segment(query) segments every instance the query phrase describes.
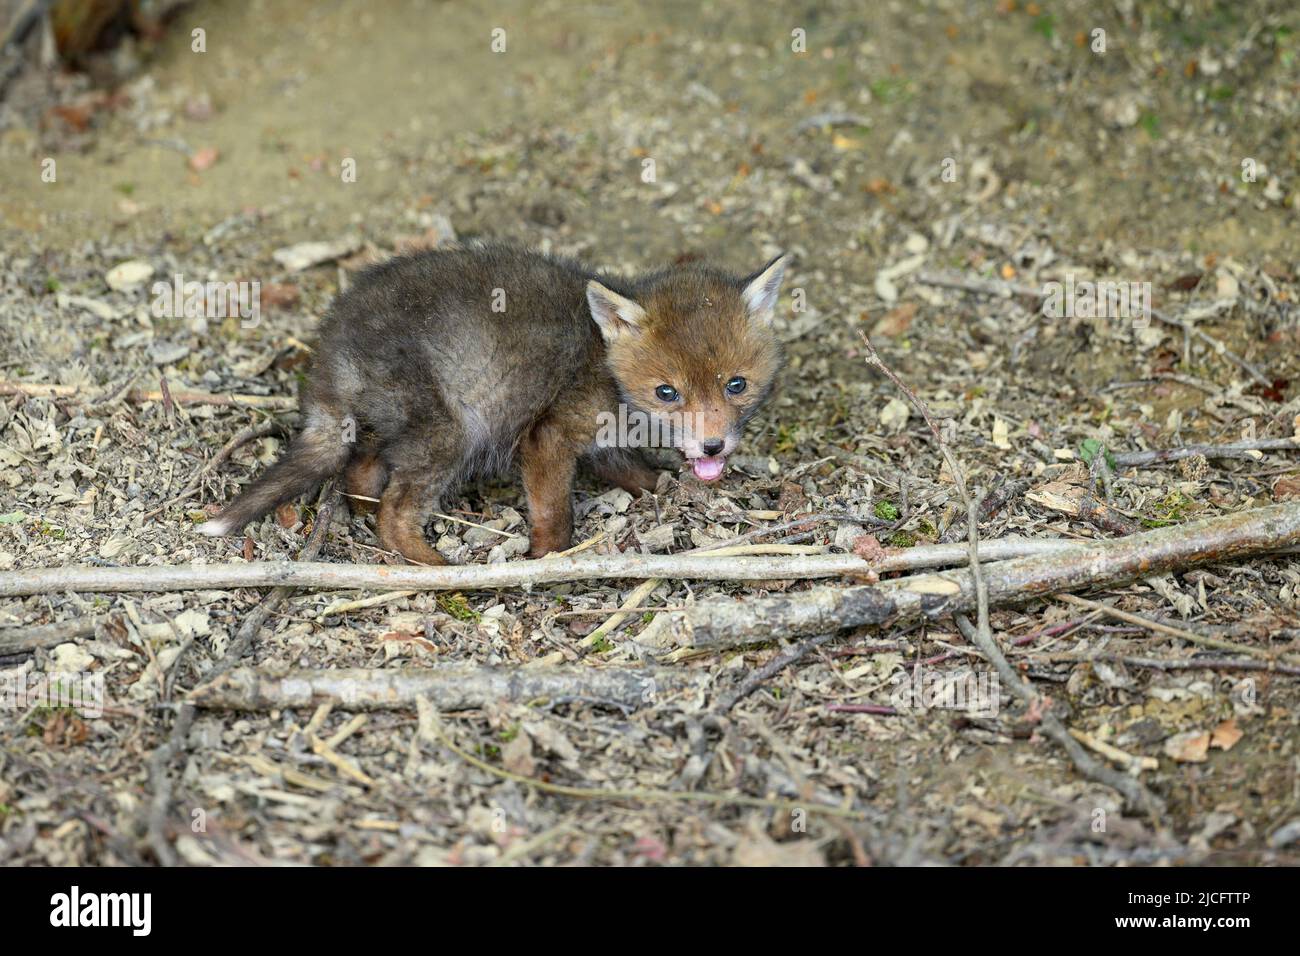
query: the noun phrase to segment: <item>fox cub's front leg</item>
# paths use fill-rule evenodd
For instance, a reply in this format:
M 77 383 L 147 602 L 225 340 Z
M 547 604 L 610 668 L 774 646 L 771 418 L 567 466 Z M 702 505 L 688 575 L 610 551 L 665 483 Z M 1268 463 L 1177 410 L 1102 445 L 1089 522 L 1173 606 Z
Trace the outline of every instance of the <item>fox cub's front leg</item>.
M 521 447 L 521 467 L 530 516 L 530 557 L 537 558 L 552 552 L 566 550 L 572 543 L 572 489 L 577 459 L 577 450 L 561 428 L 555 423 L 544 419 L 533 427 L 523 440 Z

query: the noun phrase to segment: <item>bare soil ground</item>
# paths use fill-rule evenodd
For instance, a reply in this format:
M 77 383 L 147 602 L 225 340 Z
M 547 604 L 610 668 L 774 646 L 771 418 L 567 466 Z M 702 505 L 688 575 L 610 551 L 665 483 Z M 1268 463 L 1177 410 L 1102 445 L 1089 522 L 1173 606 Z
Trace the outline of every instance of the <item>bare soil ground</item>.
M 961 530 L 961 505 L 924 422 L 863 359 L 860 332 L 938 413 L 970 484 L 1002 495 L 980 535 L 1103 538 L 1300 497 L 1300 467 L 1294 450 L 1121 468 L 1108 481 L 1113 520 L 1100 524 L 1059 510 L 1096 478 L 1085 460 L 1146 449 L 1293 436 L 1300 427 L 1299 25 L 1289 3 L 1004 3 L 825 5 L 795 16 L 748 4 L 508 3 L 488 17 L 463 4 L 193 4 L 154 46 L 118 51 L 114 68 L 134 71 L 106 94 L 83 75 L 21 75 L 0 110 L 0 456 L 0 574 L 21 568 L 295 559 L 316 523 L 316 499 L 283 509 L 237 540 L 202 539 L 192 527 L 279 453 L 284 431 L 267 429 L 177 496 L 239 430 L 265 422 L 289 429 L 317 318 L 360 265 L 404 249 L 479 236 L 506 237 L 627 270 L 703 256 L 747 272 L 781 249 L 795 254 L 781 313 L 790 366 L 735 471 L 709 488 L 674 470 L 639 501 L 583 479 L 576 539 L 593 551 L 683 552 L 811 514 L 817 523 L 758 540 L 839 549 L 924 545 Z M 7 669 L 102 672 L 109 704 L 102 719 L 34 706 L 0 713 L 0 860 L 14 864 L 248 863 L 955 864 L 1295 863 L 1300 857 L 1300 692 L 1294 675 L 1067 660 L 1102 653 L 1184 662 L 1207 652 L 1166 632 L 1050 598 L 994 610 L 991 622 L 1011 661 L 1079 732 L 1155 763 L 1141 778 L 1169 807 L 1161 820 L 1122 811 L 1117 792 L 1082 775 L 1003 686 L 997 716 L 976 718 L 939 707 L 865 714 L 892 705 L 898 677 L 919 661 L 940 674 L 981 663 L 948 617 L 905 629 L 849 630 L 805 655 L 724 714 L 717 704 L 789 645 L 784 638 L 674 664 L 707 679 L 703 691 L 662 695 L 631 712 L 602 700 L 537 700 L 440 714 L 441 739 L 411 711 L 375 712 L 359 725 L 345 707 L 240 713 L 201 710 L 176 752 L 149 766 L 170 735 L 177 701 L 218 662 L 265 595 L 253 590 L 98 595 L 61 593 L 0 601 L 0 629 L 94 618 L 94 634 L 0 660 Z M 602 642 L 579 644 L 638 582 L 590 582 L 497 591 L 420 594 L 328 616 L 329 604 L 366 593 L 298 592 L 269 615 L 244 662 L 260 666 L 407 668 L 450 662 L 519 667 L 552 653 L 593 668 L 637 657 L 637 636 L 659 609 L 808 589 L 826 582 L 662 583 Z M 1279 654 L 1300 654 L 1300 559 L 1282 555 L 1157 576 L 1088 597 L 1155 622 Z M 516 560 L 527 532 L 521 487 L 511 478 L 462 490 L 430 532 L 454 561 Z M 1149 283 L 1154 307 L 1205 332 L 1220 348 L 1162 321 L 1046 315 L 1031 295 L 988 295 L 930 282 L 935 276 L 1029 288 L 1068 278 Z M 261 320 L 154 316 L 150 284 L 173 277 L 261 282 Z M 327 530 L 320 561 L 386 563 L 369 519 L 339 515 Z M 343 255 L 291 272 L 273 252 L 311 241 L 339 242 Z M 186 391 L 268 397 L 269 408 L 187 401 Z M 107 278 L 122 263 L 143 264 L 135 283 Z

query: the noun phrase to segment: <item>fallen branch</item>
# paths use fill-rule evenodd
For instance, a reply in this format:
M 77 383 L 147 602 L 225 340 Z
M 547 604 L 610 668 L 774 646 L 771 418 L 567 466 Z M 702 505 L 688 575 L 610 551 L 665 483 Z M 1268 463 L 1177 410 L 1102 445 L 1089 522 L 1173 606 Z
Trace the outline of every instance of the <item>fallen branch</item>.
M 1203 646 L 1262 658 L 1271 659 L 1272 654 L 1265 649 L 1236 643 L 1203 635 L 1136 615 L 1100 602 L 1093 601 L 1067 594 L 1056 595 L 1056 600 L 1092 610 L 1133 625 L 1145 628 L 1156 633 L 1161 633 Z
M 19 654 L 74 641 L 94 634 L 98 625 L 107 618 L 82 617 L 60 622 L 0 630 L 0 656 Z
M 663 695 L 699 687 L 707 676 L 680 669 L 597 668 L 589 665 L 551 668 L 492 667 L 446 663 L 425 668 L 352 669 L 292 669 L 280 671 L 239 667 L 191 690 L 188 699 L 194 706 L 206 709 L 249 711 L 315 707 L 325 703 L 348 710 L 387 710 L 415 708 L 417 700 L 425 699 L 441 712 L 475 708 L 499 701 L 521 703 L 565 697 L 608 701 L 630 710 L 661 701 Z
M 1132 772 L 1138 772 L 1146 770 L 1154 771 L 1158 768 L 1159 764 L 1157 759 L 1149 757 L 1139 757 L 1122 750 L 1096 738 L 1086 732 L 1071 728 L 1067 731 L 1072 737 L 1093 751 Z
M 975 581 L 967 569 L 911 576 L 866 586 L 827 588 L 737 602 L 709 602 L 684 611 L 662 613 L 638 635 L 639 644 L 715 649 L 793 636 L 803 636 L 867 625 L 900 625 L 972 610 L 977 605 Z M 1264 554 L 1300 542 L 1300 502 L 1289 502 L 1084 545 L 1047 557 L 1032 557 L 994 563 L 983 568 L 991 604 L 1019 603 L 1070 590 L 1124 584 L 1148 575 Z
M 1300 676 L 1300 667 L 1279 664 L 1272 660 L 1211 658 L 1165 659 L 1102 652 L 1092 653 L 1028 654 L 1028 659 L 1057 663 L 1090 663 L 1097 661 L 1122 664 L 1140 668 L 1168 671 L 1201 669 L 1220 672 L 1237 671 L 1266 672 L 1289 676 Z
M 175 591 L 289 586 L 323 589 L 428 590 L 508 588 L 579 580 L 644 578 L 750 581 L 824 578 L 872 572 L 880 574 L 949 565 L 966 560 L 966 548 L 955 544 L 916 547 L 870 562 L 851 554 L 802 554 L 793 556 L 731 557 L 708 552 L 695 555 L 652 555 L 626 554 L 559 557 L 492 564 L 428 567 L 317 563 L 293 561 L 110 568 L 86 566 L 11 571 L 0 576 L 0 596 L 77 592 Z M 1054 555 L 1074 548 L 1076 541 L 1009 538 L 982 543 L 980 557 L 989 562 L 1028 555 Z
M 287 396 L 265 396 L 228 393 L 224 394 L 210 393 L 194 390 L 168 390 L 167 396 L 160 390 L 130 389 L 123 397 L 126 401 L 137 404 L 163 401 L 168 398 L 175 403 L 259 408 L 270 410 L 288 410 L 298 408 L 297 399 Z M 81 386 L 71 386 L 37 383 L 0 381 L 0 395 L 22 395 L 30 397 L 59 398 L 93 404 L 108 398 L 107 394 L 86 389 Z

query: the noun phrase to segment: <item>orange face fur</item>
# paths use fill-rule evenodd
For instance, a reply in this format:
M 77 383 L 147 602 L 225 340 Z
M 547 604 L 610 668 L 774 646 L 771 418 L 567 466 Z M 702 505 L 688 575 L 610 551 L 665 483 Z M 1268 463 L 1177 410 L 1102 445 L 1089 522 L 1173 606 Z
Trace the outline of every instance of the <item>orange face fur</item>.
M 727 458 L 737 447 L 745 425 L 769 396 L 781 364 L 781 351 L 771 322 L 786 262 L 782 256 L 751 277 L 740 281 L 708 269 L 685 268 L 652 276 L 633 289 L 630 296 L 618 295 L 594 280 L 588 287 L 588 301 L 606 342 L 607 361 L 630 412 L 648 417 L 691 464 L 695 475 L 702 480 L 712 481 L 722 475 Z

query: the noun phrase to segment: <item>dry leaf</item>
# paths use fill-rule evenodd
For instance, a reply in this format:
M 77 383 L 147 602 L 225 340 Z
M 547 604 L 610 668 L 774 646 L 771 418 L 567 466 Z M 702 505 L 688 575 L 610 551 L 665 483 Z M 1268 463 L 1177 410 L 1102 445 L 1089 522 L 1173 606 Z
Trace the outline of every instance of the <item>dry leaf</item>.
M 854 538 L 851 552 L 867 561 L 877 561 L 886 557 L 887 553 L 874 534 L 864 534 Z
M 1235 716 L 1224 721 L 1215 728 L 1210 741 L 1210 746 L 1219 748 L 1225 751 L 1230 750 L 1244 735 L 1237 725 Z
M 1012 446 L 1009 441 L 1009 429 L 1006 421 L 999 418 L 995 419 L 992 431 L 992 440 L 996 448 L 1003 450 L 1010 450 Z
M 872 326 L 871 337 L 895 337 L 905 334 L 909 329 L 916 314 L 918 307 L 916 303 L 905 303 L 890 311 Z
M 1190 731 L 1169 737 L 1164 744 L 1165 753 L 1174 760 L 1180 762 L 1202 762 L 1206 761 L 1211 738 L 1209 732 L 1197 731 Z
M 536 765 L 532 755 L 533 750 L 531 737 L 526 733 L 520 732 L 502 748 L 502 764 L 505 769 L 513 773 L 525 776 L 533 776 Z
M 732 861 L 736 866 L 753 867 L 825 867 L 825 861 L 814 842 L 805 838 L 800 838 L 784 843 L 777 843 L 761 832 L 755 831 L 739 842 L 734 851 Z
M 1294 499 L 1300 499 L 1300 475 L 1281 477 L 1275 483 L 1272 490 L 1273 500 L 1277 502 Z

